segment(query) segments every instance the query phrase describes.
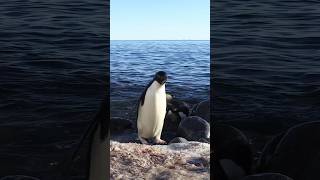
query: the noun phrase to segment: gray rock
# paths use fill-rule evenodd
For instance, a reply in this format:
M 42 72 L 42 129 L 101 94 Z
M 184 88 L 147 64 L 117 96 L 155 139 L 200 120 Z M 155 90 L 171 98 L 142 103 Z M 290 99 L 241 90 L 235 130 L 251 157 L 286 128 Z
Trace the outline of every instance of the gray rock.
M 210 124 L 206 121 L 200 117 L 194 116 L 191 116 L 184 118 L 179 125 L 178 129 L 177 136 L 180 136 L 190 141 L 197 141 L 202 138 L 210 138 Z
M 248 176 L 240 180 L 293 180 L 293 179 L 289 177 L 279 173 L 262 173 L 260 174 L 256 174 Z
M 273 155 L 275 151 L 277 146 L 285 134 L 285 132 L 278 134 L 268 141 L 265 145 L 261 155 L 260 156 L 257 165 L 257 170 L 261 172 L 264 172 L 267 168 L 268 170 L 268 164 L 272 158 Z
M 198 116 L 204 119 L 208 122 L 210 123 L 210 101 L 208 100 L 204 100 L 206 101 L 203 101 L 197 104 L 193 107 L 190 115 L 193 116 Z
M 181 120 L 178 114 L 173 113 L 169 112 L 166 115 L 164 122 L 163 129 L 163 131 L 168 132 L 177 132 L 178 127 L 181 121 Z
M 278 172 L 289 176 L 296 180 L 307 180 L 320 179 L 320 128 L 320 121 L 316 121 L 314 122 L 310 122 L 297 125 L 289 129 L 283 137 L 275 148 L 273 155 L 268 162 L 266 171 L 271 172 Z
M 187 163 L 192 164 L 198 167 L 208 167 L 210 164 L 210 162 L 206 159 L 202 157 L 198 158 L 194 158 L 187 160 Z
M 210 138 L 200 138 L 198 141 L 200 142 L 209 143 L 210 145 Z
M 176 137 L 176 132 L 162 132 L 161 137 L 161 139 L 166 140 L 164 141 L 169 142 Z
M 180 137 L 177 137 L 173 139 L 169 142 L 169 144 L 176 143 L 186 143 L 189 141 L 184 138 Z
M 215 168 L 213 175 L 214 179 L 219 179 L 223 180 L 228 179 L 240 179 L 252 173 L 253 157 L 253 152 L 248 138 L 238 129 L 228 125 L 215 123 L 212 127 L 213 137 L 213 147 L 215 147 L 214 151 L 215 161 L 213 161 L 213 165 Z
M 136 132 L 126 132 L 124 133 L 119 133 L 111 134 L 110 139 L 110 140 L 123 143 L 140 143 L 140 139 L 139 141 L 138 136 Z
M 121 133 L 127 130 L 133 130 L 134 128 L 133 124 L 130 120 L 118 117 L 114 117 L 110 119 L 110 132 L 113 133 Z

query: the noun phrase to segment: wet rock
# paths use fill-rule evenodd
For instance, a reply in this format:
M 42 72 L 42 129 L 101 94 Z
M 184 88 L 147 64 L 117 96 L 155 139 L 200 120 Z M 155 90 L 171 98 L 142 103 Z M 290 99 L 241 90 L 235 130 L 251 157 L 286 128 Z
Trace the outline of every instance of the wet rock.
M 213 147 L 215 147 L 214 151 L 215 157 L 215 161 L 213 161 L 214 168 L 213 175 L 214 179 L 225 180 L 236 179 L 240 179 L 252 173 L 253 157 L 253 153 L 249 139 L 238 129 L 228 125 L 224 124 L 219 124 L 217 123 L 212 126 L 213 137 Z
M 320 179 L 320 143 L 320 121 L 316 121 L 314 122 L 310 122 L 297 125 L 289 129 L 279 142 L 275 148 L 273 156 L 270 159 L 265 170 L 269 172 L 277 172 L 288 175 L 295 180 L 307 180 Z
M 198 116 L 204 119 L 208 122 L 210 123 L 210 101 L 208 100 L 204 100 L 206 101 L 203 101 L 197 104 L 192 108 L 190 116 Z
M 259 158 L 257 166 L 257 171 L 264 172 L 264 170 L 268 168 L 269 167 L 267 167 L 275 151 L 277 146 L 285 134 L 287 132 L 283 132 L 275 136 L 266 143 L 262 152 L 262 153 Z
M 195 116 L 191 116 L 183 119 L 179 125 L 177 135 L 178 136 L 182 137 L 190 141 L 197 141 L 202 138 L 210 139 L 210 124 L 206 121 L 200 117 Z
M 164 141 L 169 142 L 176 137 L 176 132 L 162 132 L 161 139 L 166 140 Z
M 111 134 L 110 139 L 113 141 L 115 141 L 123 143 L 140 143 L 140 139 L 139 141 L 138 136 L 136 132 L 128 132 L 124 133 L 119 133 Z
M 197 141 L 205 143 L 210 143 L 210 139 L 208 138 L 201 138 Z
M 127 130 L 133 130 L 134 128 L 132 121 L 129 120 L 124 118 L 116 117 L 114 117 L 110 119 L 110 129 L 111 133 L 121 133 Z
M 169 142 L 169 144 L 176 143 L 186 143 L 189 141 L 184 138 L 180 137 L 177 137 L 173 139 Z
M 209 166 L 210 162 L 206 159 L 201 157 L 199 158 L 193 158 L 188 160 L 187 163 L 192 164 L 193 164 L 198 167 L 202 166 L 203 167 Z
M 167 113 L 164 121 L 163 130 L 165 132 L 177 132 L 178 127 L 181 121 L 181 120 L 178 114 L 172 113 L 171 111 Z

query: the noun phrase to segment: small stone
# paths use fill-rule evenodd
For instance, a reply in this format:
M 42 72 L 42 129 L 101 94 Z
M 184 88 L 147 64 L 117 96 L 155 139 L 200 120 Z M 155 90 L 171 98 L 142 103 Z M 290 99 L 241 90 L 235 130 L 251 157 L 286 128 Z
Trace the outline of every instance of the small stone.
M 186 164 L 186 160 L 184 159 L 179 158 L 176 162 L 176 164 L 178 164 L 182 165 Z
M 182 137 L 176 137 L 170 141 L 169 144 L 176 143 L 186 143 L 189 141 Z
M 120 149 L 120 148 L 116 146 L 117 147 L 113 147 L 112 151 L 119 151 Z

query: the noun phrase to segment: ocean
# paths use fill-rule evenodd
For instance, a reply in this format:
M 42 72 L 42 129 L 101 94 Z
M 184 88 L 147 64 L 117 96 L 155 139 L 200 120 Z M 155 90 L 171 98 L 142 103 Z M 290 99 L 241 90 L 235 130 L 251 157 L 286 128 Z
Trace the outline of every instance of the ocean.
M 176 41 L 172 40 L 164 41 L 140 40 L 135 41 L 115 40 L 110 41 L 110 99 L 111 117 L 119 117 L 126 118 L 134 122 L 136 121 L 135 116 L 138 101 L 142 92 L 146 86 L 152 79 L 155 73 L 161 70 L 166 72 L 168 76 L 168 80 L 166 84 L 166 92 L 172 95 L 176 98 L 187 102 L 191 106 L 204 100 L 209 99 L 210 83 L 210 41 Z
M 21 174 L 34 176 L 43 179 L 53 179 L 63 161 L 70 156 L 88 125 L 98 111 L 102 99 L 105 98 L 109 55 L 109 24 L 108 20 L 109 2 L 104 0 L 94 0 L 90 1 L 82 0 L 76 1 L 72 0 L 26 1 L 14 0 L 0 4 L 0 115 L 0 178 L 7 175 Z M 85 172 L 80 167 L 77 176 L 82 177 Z
M 317 1 L 282 0 L 278 1 L 214 1 L 211 5 L 211 32 L 213 72 L 213 97 L 214 101 L 213 114 L 213 120 L 231 124 L 245 132 L 254 139 L 260 136 L 274 135 L 298 123 L 320 120 L 320 58 L 320 7 Z

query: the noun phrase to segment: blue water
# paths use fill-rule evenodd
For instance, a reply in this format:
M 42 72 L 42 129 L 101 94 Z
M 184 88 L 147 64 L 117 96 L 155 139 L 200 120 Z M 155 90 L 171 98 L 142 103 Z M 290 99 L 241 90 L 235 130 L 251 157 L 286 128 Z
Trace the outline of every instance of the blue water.
M 98 110 L 106 90 L 105 83 L 107 78 L 108 44 L 108 12 L 109 6 L 107 1 L 103 0 L 80 1 L 72 0 L 28 1 L 14 0 L 0 4 L 0 114 L 0 177 L 12 174 L 22 174 L 31 175 L 45 179 L 51 179 L 57 172 L 56 167 L 60 166 L 63 159 L 69 156 L 88 124 Z M 85 173 L 81 169 L 79 176 Z
M 244 130 L 260 133 L 274 134 L 295 124 L 306 121 L 320 120 L 320 60 L 320 10 L 318 1 L 281 0 L 277 1 L 250 1 L 213 1 L 211 9 L 212 16 L 211 29 L 212 52 L 214 77 L 213 78 L 214 120 L 228 122 Z
M 140 96 L 144 88 L 153 77 L 156 72 L 162 70 L 168 73 L 168 79 L 166 87 L 166 91 L 175 97 L 185 101 L 192 105 L 196 103 L 209 98 L 210 70 L 210 52 L 209 41 L 111 41 L 110 61 L 111 83 L 110 90 L 111 104 L 111 117 L 122 117 L 130 119 L 134 121 L 136 106 Z

